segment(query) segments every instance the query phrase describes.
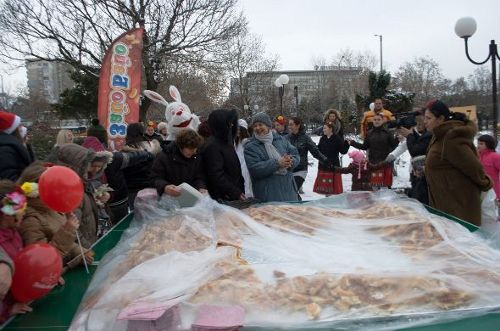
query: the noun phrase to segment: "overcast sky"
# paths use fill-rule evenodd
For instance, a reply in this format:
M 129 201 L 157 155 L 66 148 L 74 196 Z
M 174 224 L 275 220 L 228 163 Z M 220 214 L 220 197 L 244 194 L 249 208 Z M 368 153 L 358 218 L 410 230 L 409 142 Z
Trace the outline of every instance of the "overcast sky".
M 323 57 L 329 62 L 339 50 L 349 48 L 355 51 L 371 51 L 379 60 L 379 39 L 373 34 L 383 34 L 383 49 L 384 69 L 394 72 L 405 62 L 420 56 L 429 56 L 439 62 L 445 76 L 452 79 L 470 74 L 476 67 L 467 60 L 464 53 L 464 41 L 455 35 L 454 28 L 457 19 L 464 16 L 471 16 L 476 19 L 478 26 L 477 32 L 469 41 L 471 55 L 477 61 L 486 58 L 488 51 L 488 45 L 491 39 L 500 40 L 500 0 L 421 0 L 417 1 L 387 0 L 370 1 L 363 0 L 241 0 L 241 6 L 249 22 L 252 33 L 261 35 L 268 53 L 279 54 L 282 70 L 308 70 L 313 68 L 312 57 Z M 6 91 L 12 93 L 19 87 L 26 85 L 25 70 L 7 71 L 1 69 L 5 67 L 0 64 L 0 72 L 3 77 Z
M 417 1 L 387 0 L 370 1 L 366 0 L 242 0 L 241 5 L 248 20 L 252 32 L 262 36 L 267 52 L 278 54 L 281 60 L 281 69 L 286 70 L 309 70 L 313 68 L 313 57 L 324 57 L 328 63 L 339 50 L 349 48 L 355 51 L 371 51 L 379 62 L 379 39 L 374 34 L 383 34 L 383 63 L 385 69 L 394 72 L 406 61 L 411 61 L 414 57 L 429 56 L 438 62 L 445 76 L 452 79 L 469 75 L 476 67 L 466 59 L 463 39 L 456 36 L 454 29 L 456 21 L 463 16 L 471 16 L 475 18 L 478 26 L 476 32 L 469 42 L 471 56 L 477 61 L 486 59 L 490 40 L 494 39 L 500 41 L 500 0 L 421 0 Z

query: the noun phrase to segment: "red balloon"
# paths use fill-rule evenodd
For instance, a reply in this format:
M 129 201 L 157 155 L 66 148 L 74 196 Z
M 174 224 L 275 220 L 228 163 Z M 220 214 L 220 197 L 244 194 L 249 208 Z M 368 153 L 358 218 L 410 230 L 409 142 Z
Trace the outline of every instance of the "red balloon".
M 55 247 L 45 243 L 35 243 L 27 246 L 17 254 L 14 260 L 15 270 L 12 282 L 11 291 L 14 298 L 19 302 L 27 302 L 41 297 L 48 293 L 52 288 L 56 286 L 62 273 L 62 259 Z
M 50 208 L 58 212 L 64 213 L 71 212 L 79 206 L 83 197 L 83 184 L 78 174 L 68 167 L 60 166 L 52 166 L 45 171 L 41 176 L 38 182 L 39 194 L 42 201 Z

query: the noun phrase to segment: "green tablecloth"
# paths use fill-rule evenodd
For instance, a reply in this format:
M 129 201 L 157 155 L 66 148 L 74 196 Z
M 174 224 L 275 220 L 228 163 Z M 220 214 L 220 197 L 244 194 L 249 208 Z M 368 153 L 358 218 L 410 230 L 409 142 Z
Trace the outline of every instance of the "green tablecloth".
M 33 304 L 33 312 L 25 315 L 20 315 L 12 320 L 3 330 L 38 330 L 42 331 L 57 330 L 64 330 L 68 329 L 73 317 L 97 267 L 91 266 L 90 269 L 91 274 L 87 275 L 83 267 L 71 270 L 64 275 L 66 282 L 65 286 L 56 288 L 45 297 L 39 300 Z M 490 314 L 477 317 L 463 319 L 451 322 L 435 324 L 431 325 L 405 329 L 405 330 L 422 331 L 440 331 L 444 330 L 463 331 L 489 331 L 500 330 L 500 313 L 490 313 Z M 96 253 L 95 260 L 99 261 L 109 250 L 113 248 L 120 239 L 124 230 L 127 229 L 134 215 L 130 214 L 125 218 L 111 231 L 97 243 L 93 248 Z M 479 229 L 473 225 L 429 207 L 428 208 L 430 212 L 443 216 L 460 223 L 472 231 Z M 260 328 L 244 328 L 244 330 L 264 330 Z

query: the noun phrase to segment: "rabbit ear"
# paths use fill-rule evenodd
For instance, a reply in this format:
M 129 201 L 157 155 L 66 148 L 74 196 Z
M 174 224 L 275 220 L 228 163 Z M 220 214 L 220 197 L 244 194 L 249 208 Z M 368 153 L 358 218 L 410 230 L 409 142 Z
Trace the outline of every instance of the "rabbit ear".
M 143 93 L 145 96 L 154 102 L 159 103 L 165 106 L 168 106 L 168 102 L 159 94 L 156 92 L 149 90 L 144 90 Z
M 177 102 L 182 102 L 181 100 L 181 96 L 178 90 L 175 86 L 171 85 L 169 88 L 169 92 L 171 97 Z

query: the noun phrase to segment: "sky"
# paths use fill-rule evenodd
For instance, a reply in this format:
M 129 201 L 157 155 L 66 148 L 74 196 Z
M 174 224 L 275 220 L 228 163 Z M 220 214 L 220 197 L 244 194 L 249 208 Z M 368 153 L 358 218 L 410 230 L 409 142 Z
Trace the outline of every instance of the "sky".
M 440 64 L 444 76 L 451 79 L 470 75 L 477 66 L 468 61 L 465 55 L 463 40 L 455 35 L 454 29 L 456 21 L 463 16 L 475 17 L 478 26 L 475 35 L 469 39 L 470 55 L 477 61 L 483 61 L 488 54 L 488 45 L 492 39 L 500 41 L 500 0 L 425 0 L 411 1 L 381 0 L 375 1 L 359 0 L 240 0 L 239 6 L 248 20 L 251 32 L 261 36 L 266 48 L 267 53 L 280 55 L 281 70 L 313 70 L 313 57 L 323 57 L 329 62 L 340 50 L 349 48 L 354 51 L 369 51 L 379 60 L 379 38 L 373 34 L 381 34 L 383 38 L 383 68 L 393 73 L 404 63 L 412 60 L 416 57 L 429 56 Z M 6 69 L 14 64 L 0 63 L 0 73 L 5 91 L 12 93 L 26 85 L 26 72 L 22 67 L 16 70 Z
M 477 61 L 483 61 L 488 56 L 490 39 L 500 40 L 500 0 L 425 0 L 411 1 L 379 0 L 375 1 L 357 0 L 242 0 L 240 4 L 248 20 L 251 32 L 261 36 L 268 53 L 280 55 L 281 70 L 313 70 L 313 57 L 323 57 L 329 63 L 340 50 L 348 48 L 354 51 L 369 51 L 379 60 L 379 38 L 373 34 L 382 35 L 383 63 L 384 69 L 395 73 L 401 65 L 412 60 L 416 57 L 428 56 L 438 62 L 445 77 L 453 79 L 471 74 L 477 66 L 469 62 L 465 55 L 464 41 L 456 35 L 454 29 L 456 21 L 461 17 L 468 16 L 474 17 L 477 23 L 477 32 L 468 40 L 471 57 Z

